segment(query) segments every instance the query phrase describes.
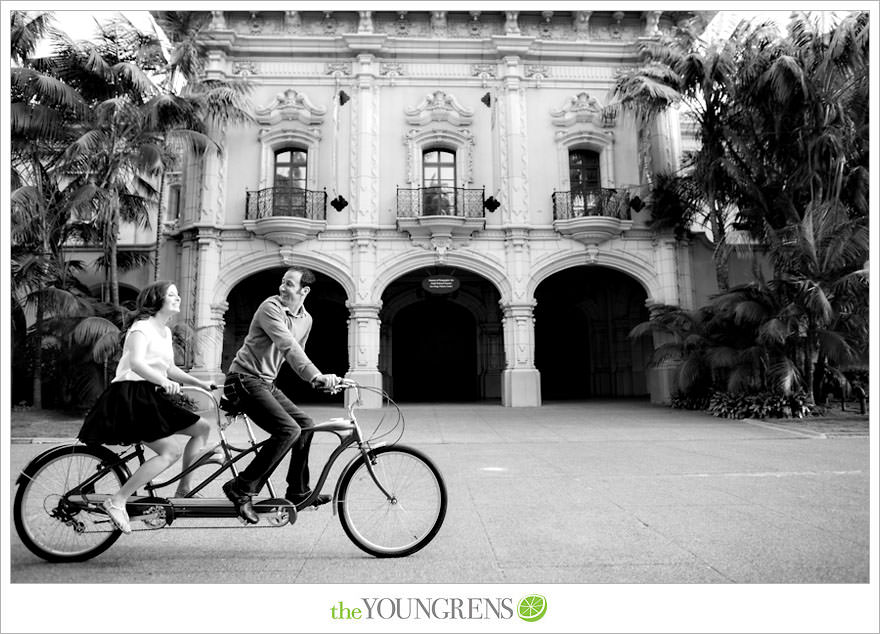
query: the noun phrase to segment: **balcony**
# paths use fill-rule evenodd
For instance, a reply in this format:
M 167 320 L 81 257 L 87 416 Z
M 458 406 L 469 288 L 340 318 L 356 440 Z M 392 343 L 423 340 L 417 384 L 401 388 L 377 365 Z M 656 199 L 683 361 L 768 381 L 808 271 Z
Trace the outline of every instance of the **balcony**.
M 484 209 L 485 197 L 485 190 L 434 186 L 419 188 L 397 190 L 397 221 L 399 229 L 407 232 L 416 244 L 429 242 L 436 248 L 446 248 L 455 243 L 466 242 L 474 232 L 481 230 L 485 227 Z
M 258 236 L 272 241 L 280 245 L 293 245 L 305 240 L 313 238 L 326 227 L 326 215 L 327 195 L 326 191 L 314 191 L 300 188 L 282 187 L 275 187 L 254 191 L 247 191 L 244 227 Z
M 589 245 L 595 246 L 619 235 L 632 227 L 631 212 L 631 200 L 628 191 L 604 188 L 594 188 L 552 193 L 554 228 L 561 234 Z

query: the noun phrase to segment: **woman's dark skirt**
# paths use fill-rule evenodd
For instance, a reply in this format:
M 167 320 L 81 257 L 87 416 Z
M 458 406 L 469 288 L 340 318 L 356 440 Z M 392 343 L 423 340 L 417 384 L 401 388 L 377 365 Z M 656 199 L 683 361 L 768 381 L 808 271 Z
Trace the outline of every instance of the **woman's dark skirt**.
M 159 390 L 156 384 L 146 381 L 121 381 L 112 383 L 100 397 L 87 415 L 78 436 L 81 441 L 88 444 L 128 445 L 137 442 L 149 442 L 170 436 L 196 423 L 199 419 L 198 414 L 174 403 Z

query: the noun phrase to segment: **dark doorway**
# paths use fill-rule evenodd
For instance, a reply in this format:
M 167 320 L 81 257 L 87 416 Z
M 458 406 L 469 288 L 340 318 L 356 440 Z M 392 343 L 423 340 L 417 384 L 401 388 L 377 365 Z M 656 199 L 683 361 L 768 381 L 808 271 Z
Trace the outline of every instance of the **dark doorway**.
M 322 372 L 343 375 L 349 370 L 348 351 L 348 320 L 349 312 L 345 305 L 346 298 L 345 291 L 339 283 L 322 273 L 315 272 L 316 280 L 305 302 L 306 309 L 313 318 L 313 326 L 305 347 L 306 353 Z M 240 282 L 228 295 L 229 308 L 225 317 L 226 322 L 221 371 L 227 372 L 232 359 L 244 340 L 254 313 L 262 301 L 277 293 L 286 267 L 260 272 Z M 281 390 L 296 403 L 339 403 L 339 395 L 331 396 L 314 390 L 297 376 L 285 362 L 276 383 Z
M 635 280 L 624 274 L 610 269 L 584 266 L 570 269 L 555 274 L 540 284 L 536 291 L 535 326 L 535 363 L 541 374 L 542 399 L 549 400 L 644 396 L 648 394 L 646 371 L 652 349 L 651 342 L 645 339 L 633 340 L 628 336 L 633 327 L 650 318 L 645 304 L 647 293 Z
M 479 399 L 477 360 L 476 324 L 473 317 L 467 309 L 444 298 L 429 297 L 424 300 L 401 309 L 394 318 L 392 325 L 394 335 L 392 358 L 394 398 L 399 401 L 431 401 L 435 402 L 472 401 Z

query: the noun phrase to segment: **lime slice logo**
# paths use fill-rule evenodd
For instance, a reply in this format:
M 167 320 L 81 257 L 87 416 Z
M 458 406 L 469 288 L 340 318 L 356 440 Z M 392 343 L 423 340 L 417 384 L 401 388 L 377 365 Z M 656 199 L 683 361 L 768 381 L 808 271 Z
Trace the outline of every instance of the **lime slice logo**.
M 518 615 L 523 621 L 530 622 L 538 621 L 545 615 L 547 608 L 547 602 L 544 596 L 538 595 L 530 595 L 522 598 L 518 605 Z

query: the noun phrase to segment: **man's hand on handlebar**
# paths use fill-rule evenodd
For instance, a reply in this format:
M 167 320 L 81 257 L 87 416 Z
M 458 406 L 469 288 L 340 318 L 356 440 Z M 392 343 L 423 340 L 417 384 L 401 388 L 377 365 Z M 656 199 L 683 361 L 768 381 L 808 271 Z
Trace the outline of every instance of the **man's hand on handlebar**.
M 337 391 L 340 383 L 343 380 L 335 374 L 320 374 L 312 379 L 311 383 L 314 388 L 333 392 Z

